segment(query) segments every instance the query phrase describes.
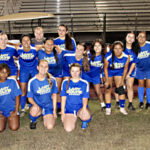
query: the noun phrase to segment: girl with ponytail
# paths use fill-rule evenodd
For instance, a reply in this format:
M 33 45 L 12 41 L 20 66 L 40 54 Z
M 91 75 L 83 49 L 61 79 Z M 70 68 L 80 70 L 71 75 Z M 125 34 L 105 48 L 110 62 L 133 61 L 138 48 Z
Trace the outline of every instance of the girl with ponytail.
M 30 129 L 36 129 L 36 119 L 40 116 L 42 115 L 43 117 L 44 125 L 47 129 L 51 129 L 54 127 L 56 118 L 57 118 L 56 109 L 57 96 L 58 90 L 55 78 L 50 74 L 48 73 L 49 65 L 47 61 L 45 60 L 40 60 L 38 66 L 37 65 L 38 73 L 38 74 L 29 81 L 28 85 L 28 89 L 27 96 L 29 101 L 31 105 L 30 107 L 29 116 L 31 120 L 30 127 Z
M 58 45 L 61 50 L 65 50 L 74 51 L 76 50 L 76 43 L 74 39 L 74 38 L 71 37 L 69 33 L 68 28 L 66 25 L 62 24 L 60 25 L 59 25 L 58 29 L 58 33 L 59 37 L 57 37 L 54 41 L 55 45 Z

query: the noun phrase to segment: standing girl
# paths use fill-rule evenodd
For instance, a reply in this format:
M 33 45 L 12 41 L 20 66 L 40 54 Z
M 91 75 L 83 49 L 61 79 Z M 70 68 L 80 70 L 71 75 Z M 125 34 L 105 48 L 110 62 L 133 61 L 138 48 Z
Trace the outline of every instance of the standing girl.
M 96 39 L 98 40 L 95 40 L 91 49 L 90 48 L 90 53 L 89 58 L 90 58 L 89 62 L 90 66 L 90 70 L 86 72 L 82 72 L 82 78 L 88 81 L 89 82 L 93 83 L 95 90 L 98 96 L 99 100 L 101 104 L 102 110 L 106 107 L 104 102 L 103 97 L 100 86 L 102 73 L 104 64 L 104 45 L 102 40 L 100 39 Z
M 0 36 L 0 64 L 4 63 L 8 65 L 11 71 L 11 72 L 10 76 L 16 79 L 17 75 L 17 68 L 15 64 L 13 56 L 17 57 L 18 55 L 16 50 L 14 46 L 8 45 L 7 46 L 8 40 L 8 38 L 6 34 L 5 33 L 1 33 Z
M 106 78 L 105 85 L 105 90 L 106 108 L 106 115 L 110 115 L 111 113 L 111 96 L 112 84 L 113 78 L 116 86 L 115 92 L 119 95 L 120 107 L 120 112 L 125 115 L 127 115 L 127 113 L 124 107 L 125 107 L 125 92 L 124 85 L 125 85 L 124 81 L 128 70 L 128 66 L 130 57 L 123 52 L 124 48 L 123 43 L 119 41 L 115 41 L 112 48 L 112 52 L 107 55 L 106 53 L 105 57 L 104 66 L 105 80 Z
M 19 127 L 19 118 L 18 114 L 19 104 L 21 92 L 20 88 L 16 80 L 12 78 L 8 78 L 11 72 L 7 64 L 0 64 L 0 132 L 2 132 L 6 127 L 7 120 L 8 122 L 9 128 L 14 131 L 18 129 Z
M 142 110 L 144 106 L 143 100 L 144 94 L 144 80 L 146 80 L 146 94 L 147 102 L 145 107 L 147 110 L 150 106 L 150 43 L 146 42 L 146 32 L 139 32 L 137 39 L 138 39 L 138 42 L 140 46 L 140 50 L 138 54 L 136 66 L 136 77 L 138 80 L 138 84 L 139 84 L 138 88 L 139 102 L 140 100 L 139 106 Z
M 60 49 L 65 50 L 75 51 L 76 49 L 76 43 L 74 39 L 75 38 L 71 38 L 68 31 L 68 27 L 66 25 L 62 24 L 61 24 L 58 29 L 58 33 L 59 37 L 54 40 L 54 44 L 59 46 Z
M 38 62 L 37 57 L 37 51 L 35 47 L 33 46 L 31 46 L 31 39 L 29 35 L 22 35 L 21 40 L 21 45 L 18 50 L 19 60 L 20 70 L 19 75 L 20 85 L 22 93 L 21 100 L 21 115 L 20 115 L 21 117 L 24 116 L 25 112 L 26 97 L 27 89 L 27 84 L 30 78 L 36 75 L 37 73 L 37 66 Z
M 30 111 L 29 113 L 31 121 L 30 126 L 31 129 L 35 129 L 36 127 L 36 120 L 42 113 L 44 124 L 44 125 L 47 129 L 51 129 L 54 127 L 56 116 L 57 118 L 56 111 L 56 106 L 57 94 L 55 93 L 58 93 L 57 85 L 55 80 L 48 72 L 48 70 L 49 66 L 47 61 L 45 60 L 40 60 L 38 66 L 37 65 L 38 73 L 38 74 L 29 81 L 28 86 L 28 92 L 27 96 L 29 101 L 32 106 L 30 107 Z
M 68 132 L 70 132 L 75 129 L 75 125 L 78 117 L 82 120 L 82 129 L 88 128 L 87 127 L 89 121 L 90 123 L 91 117 L 91 115 L 87 105 L 89 96 L 89 86 L 88 82 L 80 78 L 81 72 L 81 67 L 78 63 L 74 63 L 70 66 L 70 70 L 71 78 L 64 80 L 62 84 L 61 97 L 62 95 L 61 113 L 61 117 L 64 127 L 64 129 Z

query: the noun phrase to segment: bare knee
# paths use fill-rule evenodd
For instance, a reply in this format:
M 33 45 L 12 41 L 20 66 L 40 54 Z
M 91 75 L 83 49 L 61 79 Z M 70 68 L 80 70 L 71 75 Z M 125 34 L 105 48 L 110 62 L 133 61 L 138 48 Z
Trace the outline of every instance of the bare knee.
M 19 129 L 19 125 L 12 125 L 14 126 L 10 126 L 10 129 L 13 131 L 17 131 Z
M 3 132 L 5 129 L 5 127 L 0 127 L 0 132 Z
M 72 132 L 75 128 L 75 126 L 73 127 L 65 126 L 64 128 L 66 132 Z
M 50 130 L 54 128 L 54 124 L 49 124 L 45 126 L 48 130 Z

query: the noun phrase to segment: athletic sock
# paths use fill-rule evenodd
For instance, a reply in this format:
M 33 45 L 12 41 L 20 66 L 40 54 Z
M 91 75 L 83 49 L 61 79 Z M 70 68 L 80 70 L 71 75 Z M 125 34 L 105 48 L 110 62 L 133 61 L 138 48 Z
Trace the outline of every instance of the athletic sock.
M 146 95 L 147 103 L 149 103 L 150 105 L 150 88 L 146 88 Z
M 25 109 L 26 99 L 28 97 L 24 96 L 21 96 L 20 102 L 21 108 L 23 111 Z
M 138 87 L 138 91 L 139 101 L 142 102 L 143 102 L 144 92 L 144 87 Z
M 39 117 L 40 116 L 36 117 L 33 117 L 29 112 L 29 118 L 30 118 L 32 122 L 36 122 L 36 121 Z
M 111 108 L 111 103 L 106 103 L 106 108 Z
M 122 108 L 126 107 L 125 106 L 125 100 L 119 100 L 120 106 Z
M 106 107 L 105 103 L 103 102 L 99 103 L 101 104 L 101 107 Z
M 57 109 L 61 109 L 61 102 L 57 102 Z

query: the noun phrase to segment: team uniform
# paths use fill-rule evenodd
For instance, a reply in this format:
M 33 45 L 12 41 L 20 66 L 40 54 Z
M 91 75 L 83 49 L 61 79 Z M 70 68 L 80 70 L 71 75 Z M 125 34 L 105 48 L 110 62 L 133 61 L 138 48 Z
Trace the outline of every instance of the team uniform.
M 68 53 L 68 51 L 66 50 L 62 50 L 62 51 L 59 55 L 57 52 L 58 62 L 56 62 L 53 50 L 50 54 L 48 54 L 42 49 L 43 50 L 39 50 L 38 53 L 38 59 L 41 60 L 43 59 L 48 61 L 49 67 L 49 73 L 50 73 L 55 77 L 57 77 L 62 78 L 63 74 L 63 58 L 64 54 Z
M 24 51 L 22 46 L 18 49 L 17 53 L 18 52 L 19 57 L 20 71 L 19 78 L 20 82 L 25 83 L 27 83 L 30 77 L 36 76 L 34 75 L 37 74 L 37 67 L 38 63 L 37 56 L 37 52 L 35 46 L 30 46 L 30 50 L 27 52 Z
M 82 77 L 83 79 L 88 81 L 89 82 L 93 83 L 94 84 L 100 84 L 101 82 L 101 75 L 103 68 L 104 65 L 102 61 L 102 55 L 96 56 L 95 57 L 94 61 L 91 60 L 91 56 L 89 55 L 90 60 L 89 61 L 90 67 L 90 71 L 86 72 L 83 71 L 82 73 Z
M 15 111 L 15 107 L 16 101 L 15 103 L 16 97 L 17 96 L 18 96 L 22 94 L 19 86 L 16 80 L 11 78 L 8 78 L 5 82 L 1 83 L 0 84 L 0 112 L 3 116 L 8 117 L 9 117 L 11 112 L 14 111 Z
M 124 52 L 128 55 L 130 56 L 130 60 L 128 68 L 128 72 L 129 72 L 130 68 L 132 64 L 137 62 L 137 58 L 136 54 L 131 50 L 133 49 L 130 49 L 126 48 Z M 130 75 L 130 77 L 135 77 L 135 67 Z
M 81 79 L 77 82 L 76 83 L 71 80 L 70 81 L 68 87 L 68 88 L 66 91 L 68 80 L 69 79 L 67 79 L 63 81 L 61 89 L 61 94 L 59 95 L 64 96 L 66 96 L 66 102 L 65 109 L 65 113 L 70 113 L 76 115 L 77 115 L 77 113 L 83 106 L 83 98 L 89 98 L 89 86 L 88 82 L 82 79 Z
M 53 77 L 52 76 L 51 81 L 53 84 L 52 88 L 51 88 L 49 83 L 46 77 L 43 81 L 39 81 L 36 77 L 36 76 L 31 79 L 30 80 L 28 84 L 28 88 L 27 97 L 29 98 L 33 98 L 33 99 L 37 105 L 41 108 L 42 112 L 43 117 L 44 116 L 48 114 L 53 114 L 53 105 L 52 94 L 57 93 L 58 93 L 58 90 L 55 78 Z
M 75 53 L 68 53 L 64 55 L 63 60 L 63 76 L 66 77 L 70 77 L 70 68 L 68 68 L 72 65 L 70 64 L 76 63 L 80 64 L 82 67 L 83 59 L 82 57 L 79 61 L 78 61 L 75 56 Z
M 115 56 L 114 55 L 115 59 L 114 57 L 114 62 L 112 62 L 112 57 L 112 52 L 107 52 L 109 53 L 105 55 L 106 60 L 109 62 L 108 71 L 108 75 L 109 77 L 118 76 L 123 76 L 124 68 L 126 63 L 128 59 L 128 55 L 123 52 L 122 51 L 122 56 L 119 58 Z M 112 63 L 114 64 L 114 69 L 112 69 Z
M 146 79 L 150 79 L 150 43 L 146 43 L 142 48 L 141 46 L 141 51 L 139 53 L 137 57 L 136 70 L 136 78 L 139 79 L 143 80 Z
M 61 48 L 59 49 L 66 50 L 65 45 L 65 40 L 63 40 L 58 37 L 59 38 L 54 39 L 54 44 L 59 46 Z M 75 38 L 70 38 L 72 39 L 73 49 L 72 51 L 75 51 L 76 49 L 76 43 L 74 39 Z
M 17 68 L 14 61 L 13 56 L 18 57 L 17 51 L 16 50 L 14 46 L 7 45 L 5 49 L 0 49 L 0 64 L 4 63 L 8 65 L 11 71 L 10 77 L 11 76 L 16 76 L 17 74 Z

